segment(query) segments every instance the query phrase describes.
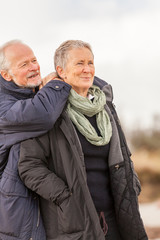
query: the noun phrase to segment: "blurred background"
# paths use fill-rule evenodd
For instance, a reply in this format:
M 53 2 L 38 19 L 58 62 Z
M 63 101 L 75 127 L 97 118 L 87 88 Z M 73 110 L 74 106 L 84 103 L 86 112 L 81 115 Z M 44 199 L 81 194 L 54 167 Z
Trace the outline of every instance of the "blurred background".
M 54 70 L 53 61 L 54 50 L 64 41 L 70 39 L 80 39 L 89 42 L 92 46 L 95 58 L 96 75 L 112 85 L 114 94 L 114 101 L 132 153 L 132 158 L 142 184 L 142 192 L 139 199 L 142 216 L 150 239 L 160 239 L 160 106 L 160 4 L 160 0 L 70 0 L 10 0 L 0 0 L 0 45 L 13 39 L 19 39 L 23 41 L 33 49 L 38 60 L 41 66 L 41 73 L 43 77 Z

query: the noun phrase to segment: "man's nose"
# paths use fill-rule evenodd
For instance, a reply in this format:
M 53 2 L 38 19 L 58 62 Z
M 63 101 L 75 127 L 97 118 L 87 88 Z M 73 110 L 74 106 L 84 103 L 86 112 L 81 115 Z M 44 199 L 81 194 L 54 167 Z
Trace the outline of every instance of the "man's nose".
M 37 70 L 39 67 L 40 66 L 36 63 L 32 63 L 32 61 L 29 66 L 29 70 L 32 71 L 33 70 Z

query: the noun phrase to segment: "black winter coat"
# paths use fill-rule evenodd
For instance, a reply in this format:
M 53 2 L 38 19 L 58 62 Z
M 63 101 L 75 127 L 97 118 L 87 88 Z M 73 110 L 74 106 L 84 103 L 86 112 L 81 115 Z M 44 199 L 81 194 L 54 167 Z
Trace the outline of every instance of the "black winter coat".
M 84 160 L 82 149 L 74 127 L 66 112 L 64 111 L 50 132 L 40 137 L 25 141 L 21 145 L 21 149 L 19 165 L 19 172 L 22 179 L 27 187 L 38 193 L 41 197 L 41 211 L 47 236 L 47 240 L 81 240 L 104 240 L 105 238 L 99 222 L 98 216 L 88 189 L 86 175 Z M 137 197 L 140 191 L 140 185 L 136 174 L 134 171 L 133 166 L 123 133 L 119 124 L 115 110 L 112 106 L 112 95 L 111 86 L 105 83 L 99 79 L 95 77 L 95 84 L 101 87 L 106 94 L 107 98 L 106 110 L 110 116 L 113 134 L 111 139 L 109 157 L 108 161 L 109 165 L 111 180 L 111 187 L 113 195 L 117 221 L 120 233 L 123 240 L 148 240 L 139 212 Z

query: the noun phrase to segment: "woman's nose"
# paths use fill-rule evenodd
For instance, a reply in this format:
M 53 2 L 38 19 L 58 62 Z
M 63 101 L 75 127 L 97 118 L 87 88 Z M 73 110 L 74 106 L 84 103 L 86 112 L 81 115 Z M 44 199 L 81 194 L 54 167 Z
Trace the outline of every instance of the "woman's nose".
M 91 70 L 89 65 L 85 65 L 83 71 L 86 72 L 90 72 Z

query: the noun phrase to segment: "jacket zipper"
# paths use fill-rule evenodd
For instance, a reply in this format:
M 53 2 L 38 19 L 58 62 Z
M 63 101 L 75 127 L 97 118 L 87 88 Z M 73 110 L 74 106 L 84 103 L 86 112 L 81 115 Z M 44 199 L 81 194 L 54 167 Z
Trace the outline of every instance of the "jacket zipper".
M 38 216 L 37 223 L 37 227 L 39 227 L 40 219 L 40 212 L 39 199 L 38 200 Z

